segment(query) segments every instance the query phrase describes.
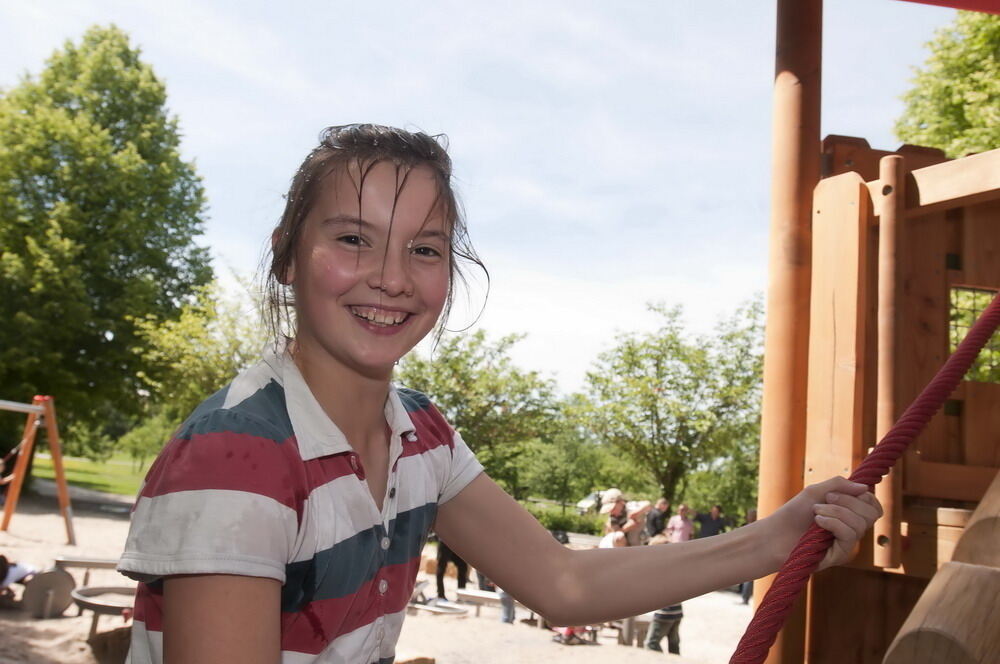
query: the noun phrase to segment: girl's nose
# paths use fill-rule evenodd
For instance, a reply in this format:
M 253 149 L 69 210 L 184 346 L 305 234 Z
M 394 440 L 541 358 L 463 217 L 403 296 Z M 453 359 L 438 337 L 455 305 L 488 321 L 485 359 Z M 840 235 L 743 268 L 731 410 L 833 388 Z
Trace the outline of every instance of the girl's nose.
M 373 266 L 368 281 L 369 286 L 384 293 L 389 297 L 410 296 L 414 295 L 414 287 L 408 264 L 408 257 L 395 257 L 391 255 L 386 255 L 383 260 Z

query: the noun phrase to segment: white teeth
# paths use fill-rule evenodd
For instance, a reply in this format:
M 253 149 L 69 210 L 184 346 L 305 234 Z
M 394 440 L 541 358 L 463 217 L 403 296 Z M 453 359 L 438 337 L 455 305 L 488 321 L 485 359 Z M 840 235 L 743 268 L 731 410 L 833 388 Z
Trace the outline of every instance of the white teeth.
M 407 318 L 409 314 L 405 312 L 390 312 L 377 309 L 373 307 L 350 307 L 352 314 L 380 326 L 384 326 L 399 325 Z

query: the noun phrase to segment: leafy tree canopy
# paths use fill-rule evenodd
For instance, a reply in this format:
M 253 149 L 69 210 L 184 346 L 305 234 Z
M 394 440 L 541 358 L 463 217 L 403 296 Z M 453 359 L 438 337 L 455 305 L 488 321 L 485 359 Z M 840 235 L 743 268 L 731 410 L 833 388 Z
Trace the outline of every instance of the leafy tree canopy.
M 683 329 L 680 308 L 650 307 L 662 316 L 661 327 L 653 333 L 622 335 L 616 347 L 601 354 L 587 378 L 592 405 L 589 419 L 593 432 L 628 456 L 636 468 L 654 479 L 663 496 L 676 503 L 688 475 L 698 471 L 716 471 L 727 466 L 748 476 L 742 486 L 755 487 L 759 409 L 762 375 L 762 307 L 758 302 L 742 308 L 711 337 L 690 338 Z
M 934 39 L 927 45 L 931 53 L 923 68 L 917 69 L 912 89 L 904 95 L 905 109 L 895 126 L 897 136 L 908 143 L 939 148 L 952 157 L 959 157 L 969 153 L 986 151 L 1000 147 L 1000 15 L 971 12 L 958 12 L 954 24 L 938 31 Z
M 114 413 L 136 413 L 140 371 L 146 368 L 142 356 L 131 351 L 137 342 L 135 322 L 149 315 L 162 319 L 174 317 L 198 285 L 209 282 L 212 274 L 206 249 L 195 246 L 194 239 L 202 233 L 206 197 L 192 163 L 182 160 L 177 119 L 167 114 L 165 88 L 119 28 L 91 27 L 78 43 L 69 42 L 53 54 L 38 77 L 25 76 L 17 86 L 0 94 L 0 320 L 0 397 L 24 401 L 39 392 L 55 396 L 62 421 L 75 420 L 83 427 L 98 428 Z
M 258 317 L 253 313 L 254 305 L 245 298 L 225 297 L 217 283 L 197 288 L 195 300 L 183 306 L 177 318 L 159 318 L 151 313 L 133 321 L 140 341 L 133 351 L 141 356 L 145 369 L 138 374 L 148 388 L 151 403 L 178 425 L 204 400 L 233 380 L 236 375 L 257 360 L 266 342 L 266 337 Z
M 532 439 L 549 437 L 554 430 L 557 410 L 553 383 L 534 372 L 520 369 L 510 360 L 509 351 L 519 338 L 516 334 L 491 341 L 482 330 L 470 335 L 455 336 L 442 341 L 429 358 L 414 352 L 402 360 L 396 378 L 403 385 L 426 393 L 477 455 L 490 476 L 518 498 L 523 492 L 525 483 L 518 460 Z

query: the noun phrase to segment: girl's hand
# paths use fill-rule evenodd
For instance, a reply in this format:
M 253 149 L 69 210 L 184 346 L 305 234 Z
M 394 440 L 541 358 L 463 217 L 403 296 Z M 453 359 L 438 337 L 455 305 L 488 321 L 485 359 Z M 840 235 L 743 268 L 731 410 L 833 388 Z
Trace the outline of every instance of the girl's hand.
M 845 563 L 853 557 L 858 542 L 872 525 L 883 513 L 881 505 L 866 485 L 852 482 L 842 477 L 835 477 L 820 483 L 808 486 L 764 521 L 770 523 L 776 556 L 780 559 L 779 564 L 783 563 L 805 530 L 813 523 L 832 533 L 835 540 L 820 563 L 819 570 Z

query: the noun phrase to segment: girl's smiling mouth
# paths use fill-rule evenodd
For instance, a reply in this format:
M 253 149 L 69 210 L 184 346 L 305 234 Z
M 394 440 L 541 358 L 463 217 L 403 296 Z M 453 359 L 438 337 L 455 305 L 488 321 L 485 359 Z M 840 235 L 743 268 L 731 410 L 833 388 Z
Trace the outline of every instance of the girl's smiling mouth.
M 370 306 L 360 306 L 352 305 L 348 308 L 354 316 L 372 325 L 379 327 L 394 327 L 399 326 L 406 322 L 412 313 L 396 310 L 390 310 L 382 308 Z

